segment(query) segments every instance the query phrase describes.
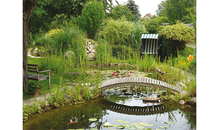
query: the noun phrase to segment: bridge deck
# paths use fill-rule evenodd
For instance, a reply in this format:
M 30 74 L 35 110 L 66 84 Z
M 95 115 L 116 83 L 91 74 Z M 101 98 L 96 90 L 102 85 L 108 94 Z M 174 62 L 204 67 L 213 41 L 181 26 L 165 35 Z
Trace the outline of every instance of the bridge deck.
M 101 91 L 115 87 L 120 86 L 125 86 L 134 85 L 154 87 L 157 87 L 161 89 L 168 89 L 168 88 L 172 89 L 173 92 L 179 92 L 181 91 L 181 87 L 174 86 L 162 81 L 146 77 L 126 77 L 122 78 L 118 78 L 112 79 L 102 82 L 102 83 L 99 89 L 101 90 L 99 91 Z

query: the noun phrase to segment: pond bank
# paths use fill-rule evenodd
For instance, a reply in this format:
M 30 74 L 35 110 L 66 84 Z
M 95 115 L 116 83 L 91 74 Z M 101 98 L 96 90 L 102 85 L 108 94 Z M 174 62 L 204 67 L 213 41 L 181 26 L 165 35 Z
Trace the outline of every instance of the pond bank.
M 28 121 L 24 123 L 24 130 L 33 129 L 42 129 L 46 130 L 55 129 L 91 129 L 95 128 L 101 130 L 118 129 L 113 126 L 105 127 L 106 121 L 110 124 L 114 124 L 123 125 L 128 129 L 127 124 L 131 125 L 139 123 L 139 125 L 132 126 L 136 128 L 140 125 L 148 128 L 155 129 L 165 125 L 169 127 L 168 130 L 176 130 L 176 129 L 180 130 L 191 129 L 187 127 L 184 127 L 188 125 L 182 126 L 182 123 L 191 125 L 189 126 L 194 126 L 195 122 L 195 115 L 196 113 L 194 108 L 184 107 L 180 105 L 174 104 L 176 103 L 165 102 L 165 100 L 163 105 L 157 104 L 153 105 L 162 109 L 153 109 L 155 110 L 150 109 L 150 112 L 146 111 L 142 115 L 140 111 L 134 111 L 132 112 L 128 110 L 129 113 L 122 113 L 121 109 L 117 106 L 123 106 L 127 108 L 127 109 L 132 108 L 133 104 L 136 104 L 138 110 L 143 108 L 147 106 L 152 107 L 153 104 L 145 104 L 140 98 L 138 99 L 134 97 L 119 97 L 116 95 L 111 96 L 105 96 L 105 98 L 98 98 L 94 100 L 89 100 L 84 102 L 77 105 L 66 105 L 62 107 L 56 109 L 52 109 L 46 112 L 41 113 L 34 116 Z M 163 123 L 167 121 L 170 121 L 170 117 L 171 119 L 176 124 L 171 126 Z M 126 124 L 119 122 L 119 118 L 124 121 L 128 121 Z M 150 126 L 146 125 L 146 126 L 141 123 L 150 123 Z M 96 118 L 96 121 L 90 121 L 91 117 L 92 119 Z M 195 130 L 194 127 L 190 130 Z M 112 102 L 107 102 L 110 100 Z M 118 110 L 115 109 L 119 108 Z
M 39 95 L 39 96 L 24 100 L 23 101 L 23 122 L 27 121 L 29 117 L 30 117 L 38 113 L 43 113 L 41 112 L 47 111 L 51 109 L 56 108 L 63 106 L 64 106 L 67 104 L 76 104 L 81 103 L 85 101 L 86 100 L 82 98 L 83 96 L 78 91 L 77 97 L 71 96 L 70 92 L 77 93 L 75 87 L 73 86 L 65 86 L 61 88 L 57 88 L 53 90 L 49 93 L 44 95 Z M 97 98 L 94 96 L 89 97 L 92 99 Z

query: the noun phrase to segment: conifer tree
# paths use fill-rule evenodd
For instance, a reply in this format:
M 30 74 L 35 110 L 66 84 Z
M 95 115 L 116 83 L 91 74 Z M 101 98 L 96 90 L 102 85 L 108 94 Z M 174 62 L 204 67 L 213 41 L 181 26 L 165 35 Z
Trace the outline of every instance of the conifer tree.
M 127 5 L 130 10 L 135 17 L 135 20 L 138 21 L 139 21 L 139 20 L 141 16 L 140 12 L 139 11 L 139 6 L 136 4 L 135 4 L 134 0 L 128 0 L 126 5 Z

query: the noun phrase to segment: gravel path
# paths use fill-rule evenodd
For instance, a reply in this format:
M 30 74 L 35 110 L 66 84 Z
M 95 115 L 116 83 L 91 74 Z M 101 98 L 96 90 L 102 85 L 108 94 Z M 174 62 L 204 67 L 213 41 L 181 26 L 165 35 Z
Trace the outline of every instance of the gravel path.
M 44 101 L 46 96 L 47 99 L 50 95 L 50 93 L 49 93 L 45 95 L 40 95 L 36 97 L 31 98 L 29 99 L 23 100 L 24 106 L 25 108 L 25 106 L 33 104 L 35 101 Z

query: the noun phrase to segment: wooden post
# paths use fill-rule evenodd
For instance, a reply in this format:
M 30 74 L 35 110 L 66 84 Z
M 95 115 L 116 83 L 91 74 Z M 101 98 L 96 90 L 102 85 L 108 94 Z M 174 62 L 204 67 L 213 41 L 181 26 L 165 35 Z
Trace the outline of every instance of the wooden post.
M 147 90 L 147 100 L 149 96 L 149 87 Z
M 157 47 L 156 53 L 158 53 L 158 38 L 157 41 L 156 47 L 157 45 L 156 49 Z
M 147 40 L 146 38 L 145 47 L 145 55 L 146 53 L 147 44 Z
M 37 87 L 39 87 L 39 77 L 38 66 L 36 66 L 37 76 L 37 83 L 38 81 Z
M 152 40 L 154 39 L 151 39 L 151 43 L 150 52 L 152 52 L 152 43 L 153 45 Z
M 49 89 L 50 89 L 50 71 L 48 72 L 49 78 L 48 80 L 49 80 L 48 83 L 49 81 Z
M 152 94 L 152 99 L 154 99 L 154 90 Z
M 154 50 L 156 54 L 156 50 L 155 39 L 154 40 L 153 52 L 154 54 Z
M 149 53 L 149 49 L 150 39 L 148 39 L 148 51 Z

